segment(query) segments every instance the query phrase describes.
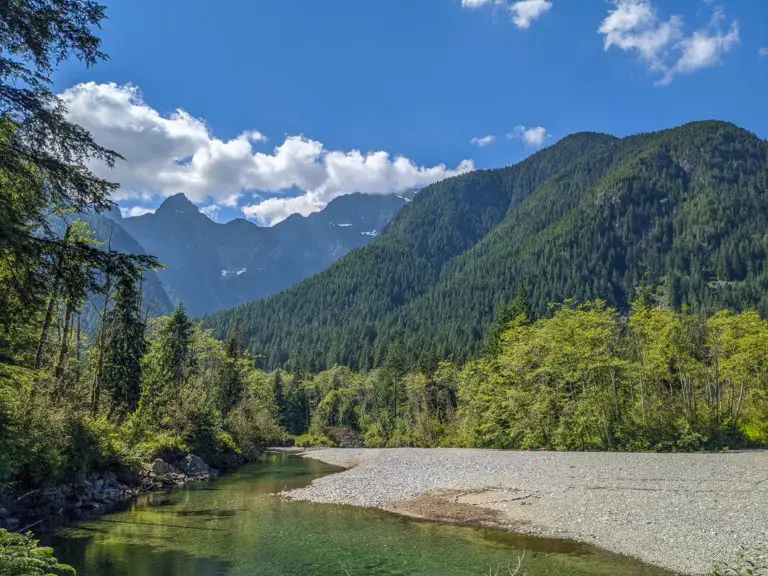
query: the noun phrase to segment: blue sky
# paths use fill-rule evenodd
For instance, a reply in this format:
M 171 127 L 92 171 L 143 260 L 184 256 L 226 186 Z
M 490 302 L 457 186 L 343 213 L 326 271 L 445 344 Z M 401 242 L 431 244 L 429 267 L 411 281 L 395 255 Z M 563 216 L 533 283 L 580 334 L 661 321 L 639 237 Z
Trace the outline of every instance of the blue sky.
M 293 211 L 309 213 L 336 196 L 351 192 L 380 193 L 427 183 L 475 167 L 495 167 L 513 163 L 568 134 L 585 130 L 624 135 L 669 127 L 700 119 L 723 118 L 768 138 L 768 3 L 761 0 L 377 0 L 268 0 L 212 3 L 199 0 L 111 2 L 102 35 L 110 60 L 88 70 L 77 63 L 64 63 L 55 77 L 56 88 L 70 104 L 72 118 L 89 128 L 100 141 L 121 151 L 128 159 L 121 168 L 105 175 L 121 182 L 120 205 L 136 213 L 156 207 L 165 196 L 182 191 L 220 220 L 246 215 L 261 224 L 272 224 Z

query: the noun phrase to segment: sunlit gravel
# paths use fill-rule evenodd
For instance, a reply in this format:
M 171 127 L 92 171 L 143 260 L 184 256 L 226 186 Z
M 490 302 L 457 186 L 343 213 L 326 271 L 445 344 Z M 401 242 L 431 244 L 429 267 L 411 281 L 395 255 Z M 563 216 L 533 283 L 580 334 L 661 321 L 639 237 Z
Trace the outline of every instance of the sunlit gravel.
M 710 574 L 714 560 L 733 557 L 741 546 L 749 548 L 768 541 L 768 451 L 680 454 L 509 452 L 469 449 L 327 449 L 311 451 L 308 456 L 351 469 L 321 478 L 308 487 L 289 493 L 292 498 L 367 507 L 380 507 L 442 489 L 467 490 L 481 488 L 511 489 L 530 495 L 525 506 L 516 501 L 491 504 L 521 526 L 520 530 L 546 536 L 580 540 L 686 574 Z

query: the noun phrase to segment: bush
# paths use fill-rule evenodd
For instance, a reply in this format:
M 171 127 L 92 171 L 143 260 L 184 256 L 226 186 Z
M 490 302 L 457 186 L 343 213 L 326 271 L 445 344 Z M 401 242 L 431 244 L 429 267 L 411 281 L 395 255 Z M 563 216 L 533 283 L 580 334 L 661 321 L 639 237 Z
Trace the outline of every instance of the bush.
M 175 431 L 165 430 L 161 430 L 147 435 L 146 439 L 137 442 L 132 451 L 135 458 L 140 461 L 151 461 L 157 458 L 161 458 L 165 460 L 176 460 L 189 453 L 189 448 L 183 439 Z
M 73 453 L 72 430 L 73 418 L 71 414 L 48 403 L 49 402 L 30 403 L 23 411 L 17 408 L 13 416 L 16 432 L 12 448 L 11 462 L 9 468 L 10 475 L 22 487 L 27 487 L 54 483 L 64 478 L 72 468 Z
M 53 549 L 46 547 L 38 547 L 38 541 L 29 534 L 16 534 L 0 529 L 0 573 L 4 576 L 48 576 L 52 574 L 76 574 L 75 570 L 70 566 L 60 563 L 53 555 Z
M 88 471 L 112 468 L 124 462 L 128 459 L 129 454 L 121 437 L 120 430 L 114 423 L 110 423 L 106 417 L 94 419 L 89 416 L 82 415 L 72 417 L 69 423 L 70 431 L 67 468 L 67 476 L 84 476 Z
M 254 459 L 267 445 L 285 443 L 285 433 L 275 421 L 270 412 L 251 399 L 247 399 L 237 405 L 229 414 L 225 422 L 225 427 L 244 456 L 249 459 Z
M 304 434 L 295 438 L 295 445 L 301 447 L 316 447 L 320 446 L 325 447 L 334 447 L 337 445 L 331 440 L 324 436 L 316 436 L 309 434 Z

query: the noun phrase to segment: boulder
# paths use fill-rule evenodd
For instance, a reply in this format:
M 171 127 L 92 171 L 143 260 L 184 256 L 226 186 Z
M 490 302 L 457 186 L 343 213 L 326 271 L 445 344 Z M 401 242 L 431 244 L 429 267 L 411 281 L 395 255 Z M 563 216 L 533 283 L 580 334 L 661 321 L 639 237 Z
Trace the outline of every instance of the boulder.
M 129 486 L 133 486 L 139 484 L 139 475 L 137 471 L 133 468 L 129 466 L 125 465 L 120 465 L 116 470 L 115 476 L 117 481 L 121 483 Z
M 189 454 L 179 462 L 178 466 L 187 476 L 194 476 L 211 475 L 212 470 L 208 464 L 199 457 L 193 454 Z
M 158 458 L 159 459 L 155 459 L 151 466 L 151 472 L 156 476 L 163 476 L 172 472 L 173 471 L 171 467 L 168 463 L 163 460 Z

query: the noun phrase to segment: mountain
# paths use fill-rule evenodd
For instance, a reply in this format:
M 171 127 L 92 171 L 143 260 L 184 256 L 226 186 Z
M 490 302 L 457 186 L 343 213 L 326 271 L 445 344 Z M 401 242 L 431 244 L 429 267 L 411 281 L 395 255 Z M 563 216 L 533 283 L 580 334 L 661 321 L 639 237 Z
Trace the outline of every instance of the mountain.
M 221 336 L 235 322 L 249 335 L 252 350 L 264 356 L 266 365 L 316 369 L 339 363 L 362 368 L 381 364 L 390 344 L 401 340 L 414 360 L 422 353 L 461 360 L 476 354 L 498 303 L 511 299 L 518 285 L 526 287 L 539 314 L 546 314 L 550 302 L 601 298 L 625 310 L 642 285 L 653 286 L 671 307 L 707 311 L 722 307 L 755 307 L 768 314 L 768 232 L 768 146 L 750 132 L 724 122 L 698 122 L 665 131 L 622 138 L 592 133 L 574 134 L 512 167 L 474 172 L 428 186 L 403 208 L 377 240 L 282 294 L 214 315 L 205 321 Z
M 114 220 L 116 211 L 119 216 L 119 211 L 115 210 L 105 214 L 90 214 L 84 215 L 96 239 L 108 243 L 104 246 L 119 252 L 133 254 L 149 254 L 144 248 Z M 155 316 L 167 314 L 172 310 L 173 305 L 166 292 L 159 277 L 163 270 L 145 272 L 143 279 L 143 304 L 146 311 L 150 316 Z M 99 303 L 87 308 L 93 316 L 103 302 L 103 297 L 98 297 L 94 300 Z M 95 318 L 88 318 L 85 325 L 98 325 L 98 321 L 94 324 Z
M 197 316 L 277 293 L 305 278 L 323 270 L 353 249 L 363 246 L 376 237 L 394 215 L 408 200 L 394 195 L 368 195 L 354 194 L 336 198 L 323 210 L 306 217 L 296 214 L 268 229 L 240 219 L 223 224 L 212 221 L 181 193 L 165 200 L 155 213 L 125 218 L 110 214 L 113 225 L 127 233 L 145 252 L 155 255 L 167 268 L 157 273 L 170 300 L 183 301 L 191 314 Z

